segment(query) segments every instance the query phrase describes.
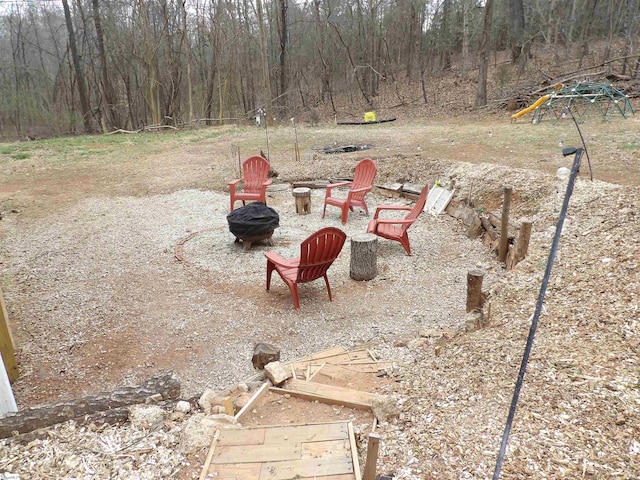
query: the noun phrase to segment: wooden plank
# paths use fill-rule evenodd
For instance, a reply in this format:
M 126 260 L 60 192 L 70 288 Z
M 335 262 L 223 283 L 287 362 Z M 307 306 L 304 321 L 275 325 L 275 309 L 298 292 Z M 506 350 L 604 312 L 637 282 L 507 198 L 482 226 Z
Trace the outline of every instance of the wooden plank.
M 228 416 L 232 416 L 233 417 L 235 413 L 234 411 L 233 402 L 231 397 L 226 397 L 224 400 L 224 404 L 225 412 Z
M 301 458 L 341 457 L 344 456 L 351 457 L 350 441 L 347 439 L 342 439 L 340 440 L 335 440 L 316 442 L 305 442 L 301 444 Z
M 261 445 L 239 445 L 227 446 L 219 445 L 213 459 L 213 463 L 218 464 L 245 463 L 259 463 L 280 461 L 287 460 L 295 460 L 301 458 L 301 443 L 284 444 L 268 443 Z
M 258 463 L 246 463 L 242 464 L 212 465 L 208 473 L 210 475 L 205 479 L 228 480 L 259 480 L 260 478 L 262 468 L 262 464 Z M 205 480 L 201 478 L 200 480 Z
M 292 366 L 298 370 L 302 370 L 306 369 L 308 365 L 316 364 L 320 361 L 330 364 L 348 364 L 355 361 L 360 360 L 371 362 L 371 359 L 367 356 L 363 356 L 359 353 L 341 353 L 343 354 L 329 356 L 327 357 L 316 359 L 303 360 L 295 362 Z
M 303 357 L 299 360 L 315 360 L 340 354 L 347 352 L 346 348 L 340 345 L 335 347 Z
M 309 458 L 291 461 L 275 462 L 269 462 L 262 464 L 262 469 L 260 475 L 260 480 L 290 480 L 293 478 L 316 477 L 324 475 L 341 475 L 353 473 L 353 464 L 351 458 Z
M 205 480 L 209 472 L 209 468 L 214 454 L 217 443 L 219 438 L 220 430 L 217 430 L 212 441 L 204 466 L 200 475 L 199 480 Z
M 327 363 L 325 362 L 316 369 L 307 379 L 307 381 L 311 381 L 320 371 L 323 367 L 327 365 Z
M 370 406 L 377 395 L 375 394 L 352 389 L 314 382 L 307 382 L 296 380 L 292 380 L 287 383 L 287 389 L 292 390 L 319 395 L 328 398 L 343 399 L 349 402 Z
M 367 410 L 371 410 L 371 405 L 363 403 L 355 402 L 340 398 L 333 398 L 307 392 L 295 390 L 285 389 L 275 387 L 271 387 L 270 391 L 280 394 L 289 394 L 294 397 L 304 399 L 312 402 L 315 401 L 332 405 L 338 405 L 356 409 Z
M 355 480 L 356 478 L 354 474 L 346 474 L 342 475 L 316 476 L 316 475 L 309 477 L 297 477 L 297 480 Z
M 378 434 L 374 433 L 370 433 L 368 438 L 368 442 L 366 458 L 365 465 L 364 474 L 363 476 L 364 480 L 375 480 L 376 476 L 377 463 L 379 448 L 379 444 L 382 437 Z
M 268 390 L 269 386 L 269 382 L 266 382 L 259 388 L 245 405 L 240 411 L 236 414 L 235 419 L 239 422 L 244 416 L 259 400 Z
M 266 428 L 237 429 L 233 429 L 226 429 L 222 430 L 219 438 L 218 445 L 222 446 L 233 445 L 260 445 L 265 443 L 265 438 Z
M 17 363 L 15 357 L 14 346 L 8 325 L 8 314 L 2 292 L 0 289 L 0 351 L 9 380 L 12 382 L 18 378 L 19 374 Z
M 315 441 L 324 441 L 345 439 L 348 438 L 347 422 L 334 423 L 311 425 L 283 426 L 267 429 L 265 435 L 265 443 L 278 443 L 282 444 L 301 443 Z
M 352 422 L 348 422 L 348 429 L 351 453 L 355 478 L 357 480 L 361 480 L 360 468 L 358 459 L 358 455 L 356 442 L 355 435 Z

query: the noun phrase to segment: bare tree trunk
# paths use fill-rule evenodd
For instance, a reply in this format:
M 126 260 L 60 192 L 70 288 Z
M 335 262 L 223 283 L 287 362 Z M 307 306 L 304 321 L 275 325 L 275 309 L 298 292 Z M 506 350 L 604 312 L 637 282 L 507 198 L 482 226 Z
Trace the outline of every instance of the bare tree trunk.
M 462 74 L 463 78 L 466 78 L 469 65 L 469 56 L 470 34 L 469 24 L 470 22 L 469 1 L 463 0 L 462 4 L 463 16 L 463 27 L 462 50 Z
M 62 0 L 64 10 L 66 25 L 69 37 L 69 44 L 72 56 L 73 63 L 78 85 L 78 89 L 83 117 L 84 128 L 87 133 L 92 133 L 93 129 L 91 119 L 91 110 L 87 93 L 87 89 L 84 75 L 77 50 L 76 39 L 71 14 L 68 3 L 68 0 Z
M 106 104 L 106 110 L 109 126 L 114 129 L 123 128 L 118 112 L 116 96 L 111 81 L 104 46 L 104 37 L 99 8 L 99 0 L 92 0 L 93 8 L 94 23 L 96 31 L 96 39 L 100 63 L 103 91 Z
M 188 112 L 188 122 L 190 123 L 194 120 L 193 103 L 191 70 L 191 61 L 189 36 L 187 30 L 187 19 L 186 0 L 182 0 L 182 29 L 183 27 L 182 35 L 182 39 L 186 63 L 187 77 Z
M 280 25 L 279 34 L 280 47 L 279 54 L 280 71 L 279 82 L 279 98 L 278 103 L 280 107 L 286 107 L 287 79 L 286 56 L 288 39 L 287 18 L 288 0 L 279 0 Z
M 523 52 L 525 27 L 525 22 L 523 0 L 509 0 L 509 14 L 511 30 L 511 61 L 513 65 L 517 65 Z
M 594 18 L 595 12 L 597 6 L 598 0 L 591 0 L 591 4 L 589 9 L 589 0 L 587 0 L 585 6 L 585 11 L 590 10 L 585 16 L 582 23 L 581 43 L 578 64 L 578 69 L 582 68 L 582 64 L 585 58 L 589 53 L 589 47 L 590 27 L 592 22 Z
M 637 0 L 627 0 L 627 9 L 624 21 L 625 54 L 625 57 L 622 70 L 622 75 L 625 75 L 628 67 L 628 58 L 633 55 L 633 42 L 636 34 L 637 26 L 637 18 L 634 14 L 637 8 Z
M 264 27 L 264 22 L 262 4 L 262 0 L 256 0 L 260 45 L 263 73 L 263 92 L 265 107 L 266 123 L 267 127 L 270 124 L 272 116 L 271 109 L 271 87 L 266 46 L 266 41 Z
M 492 8 L 493 0 L 486 0 L 483 23 L 483 28 L 480 41 L 479 52 L 479 70 L 475 103 L 475 108 L 483 107 L 487 105 L 487 79 L 490 56 L 490 36 L 492 20 Z

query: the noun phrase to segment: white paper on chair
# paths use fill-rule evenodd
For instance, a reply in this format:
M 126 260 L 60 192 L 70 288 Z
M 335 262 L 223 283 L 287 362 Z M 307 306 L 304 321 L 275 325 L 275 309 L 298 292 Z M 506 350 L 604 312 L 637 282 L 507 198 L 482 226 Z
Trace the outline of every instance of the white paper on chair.
M 443 212 L 449 203 L 455 192 L 455 190 L 451 191 L 446 190 L 442 187 L 437 186 L 430 189 L 425 206 L 424 211 L 429 213 L 433 215 L 437 215 Z

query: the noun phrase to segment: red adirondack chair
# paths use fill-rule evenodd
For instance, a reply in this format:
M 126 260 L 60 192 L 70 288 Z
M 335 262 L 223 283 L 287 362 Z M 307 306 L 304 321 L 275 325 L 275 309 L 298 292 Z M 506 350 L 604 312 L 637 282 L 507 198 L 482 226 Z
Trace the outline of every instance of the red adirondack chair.
M 260 156 L 252 156 L 243 162 L 242 166 L 243 174 L 243 178 L 234 180 L 229 183 L 231 210 L 233 210 L 235 202 L 241 200 L 244 206 L 246 200 L 253 201 L 259 201 L 266 204 L 266 187 L 272 183 L 268 176 L 270 165 L 266 159 Z M 236 184 L 243 181 L 243 192 L 236 192 Z
M 306 283 L 324 277 L 330 301 L 332 301 L 331 291 L 327 275 L 327 271 L 339 254 L 346 240 L 346 234 L 336 227 L 326 227 L 316 232 L 303 241 L 300 248 L 300 257 L 288 261 L 273 251 L 265 253 L 267 260 L 267 268 L 266 289 L 269 290 L 273 271 L 276 270 L 290 289 L 293 298 L 295 309 L 299 309 L 298 283 Z
M 429 190 L 429 186 L 425 185 L 416 203 L 413 207 L 407 206 L 378 206 L 373 218 L 369 223 L 367 231 L 387 239 L 400 242 L 405 249 L 408 255 L 412 255 L 407 230 L 416 220 L 424 208 L 427 198 Z M 404 210 L 409 212 L 404 219 L 383 219 L 379 218 L 379 213 L 385 210 L 401 211 Z
M 377 167 L 373 160 L 367 158 L 359 162 L 355 167 L 354 178 L 352 182 L 344 182 L 327 185 L 322 218 L 324 218 L 327 205 L 332 205 L 341 208 L 342 212 L 342 225 L 346 224 L 349 210 L 353 211 L 354 206 L 363 208 L 368 216 L 369 212 L 364 197 L 372 188 L 373 181 L 377 171 Z M 332 191 L 335 188 L 347 185 L 351 186 L 346 198 L 332 197 Z

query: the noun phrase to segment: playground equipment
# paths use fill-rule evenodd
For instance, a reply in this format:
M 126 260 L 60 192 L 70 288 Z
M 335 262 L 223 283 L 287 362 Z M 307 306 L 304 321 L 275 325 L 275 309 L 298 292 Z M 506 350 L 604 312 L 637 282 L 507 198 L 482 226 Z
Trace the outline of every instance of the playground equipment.
M 635 113 L 627 95 L 609 84 L 604 84 L 588 82 L 582 82 L 566 87 L 562 85 L 554 91 L 542 97 L 530 106 L 512 115 L 512 121 L 534 110 L 534 116 L 532 123 L 537 124 L 547 115 L 552 115 L 555 121 L 565 118 L 569 118 L 567 111 L 569 107 L 576 118 L 581 119 L 592 114 L 599 114 L 606 119 L 614 115 L 621 115 L 624 119 L 629 114 L 634 115 Z
M 516 113 L 511 116 L 512 119 L 516 119 L 537 108 L 542 104 L 548 100 L 551 96 L 550 93 L 539 98 L 538 100 L 528 107 L 523 109 Z

